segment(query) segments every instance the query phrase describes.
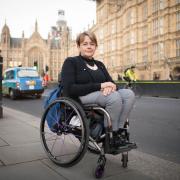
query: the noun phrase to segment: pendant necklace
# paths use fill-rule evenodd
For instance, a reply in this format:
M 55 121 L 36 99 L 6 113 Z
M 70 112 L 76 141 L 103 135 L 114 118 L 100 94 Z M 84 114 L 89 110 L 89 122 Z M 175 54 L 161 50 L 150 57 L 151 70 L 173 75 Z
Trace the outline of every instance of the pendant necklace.
M 90 65 L 86 63 L 86 65 L 89 69 L 93 70 L 97 70 L 98 68 L 96 64 L 95 64 L 92 66 L 90 66 Z

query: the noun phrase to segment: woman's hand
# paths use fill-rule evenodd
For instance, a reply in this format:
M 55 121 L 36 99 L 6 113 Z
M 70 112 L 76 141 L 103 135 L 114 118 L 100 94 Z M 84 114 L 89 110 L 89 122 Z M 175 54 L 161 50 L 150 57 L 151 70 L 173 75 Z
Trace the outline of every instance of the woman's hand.
M 112 88 L 111 87 L 107 87 L 103 89 L 102 92 L 104 96 L 106 96 L 113 92 Z
M 114 83 L 110 82 L 104 82 L 106 83 L 101 83 L 101 90 L 104 96 L 105 95 L 106 96 L 115 91 L 116 91 L 116 85 Z
M 107 87 L 111 87 L 115 92 L 116 88 L 116 85 L 114 83 L 110 82 L 103 82 L 105 83 L 101 83 L 101 88 L 102 90 Z

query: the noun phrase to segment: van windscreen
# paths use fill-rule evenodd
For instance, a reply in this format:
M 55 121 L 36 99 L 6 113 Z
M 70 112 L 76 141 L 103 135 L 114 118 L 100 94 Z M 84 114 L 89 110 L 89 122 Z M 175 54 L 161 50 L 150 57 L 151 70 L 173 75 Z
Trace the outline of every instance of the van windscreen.
M 19 70 L 17 74 L 19 78 L 20 77 L 38 77 L 39 76 L 37 71 L 29 69 L 22 69 L 20 70 Z

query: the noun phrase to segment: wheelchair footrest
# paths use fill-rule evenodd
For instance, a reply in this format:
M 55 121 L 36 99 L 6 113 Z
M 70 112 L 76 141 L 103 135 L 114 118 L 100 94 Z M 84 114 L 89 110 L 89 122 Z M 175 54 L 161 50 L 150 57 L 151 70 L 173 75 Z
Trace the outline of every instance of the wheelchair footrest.
M 136 143 L 130 143 L 132 144 L 128 144 L 124 146 L 120 146 L 120 147 L 113 149 L 115 148 L 112 148 L 112 152 L 110 154 L 116 155 L 117 154 L 124 153 L 122 152 L 127 152 L 133 149 L 136 149 L 137 147 Z

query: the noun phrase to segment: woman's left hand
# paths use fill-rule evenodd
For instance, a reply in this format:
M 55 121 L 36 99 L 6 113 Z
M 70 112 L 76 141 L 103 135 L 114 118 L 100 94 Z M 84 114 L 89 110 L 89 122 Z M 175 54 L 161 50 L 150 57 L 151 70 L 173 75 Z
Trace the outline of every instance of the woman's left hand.
M 103 89 L 102 92 L 104 96 L 106 96 L 110 94 L 115 91 L 115 89 L 111 87 L 107 87 Z

